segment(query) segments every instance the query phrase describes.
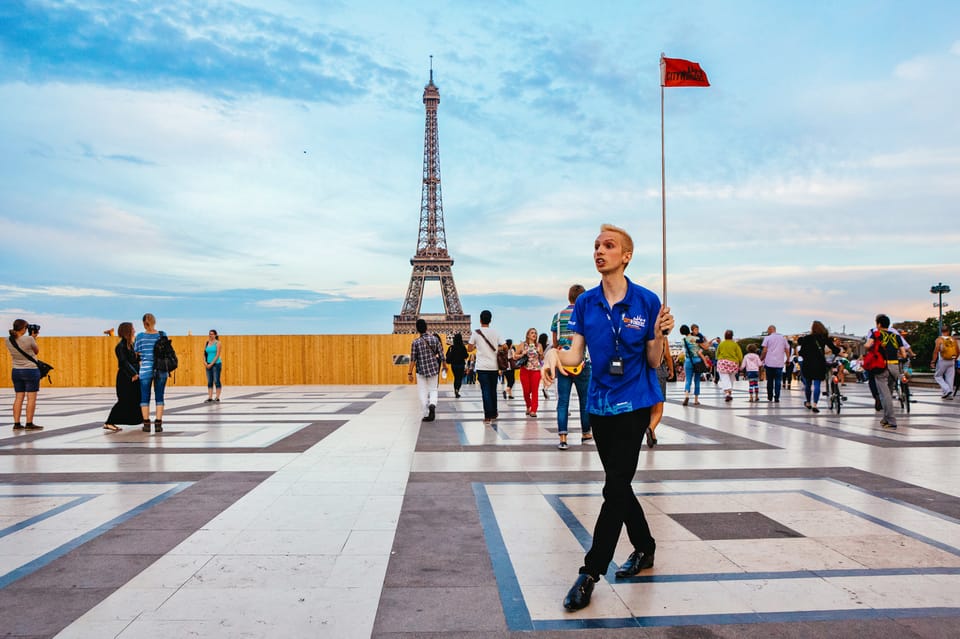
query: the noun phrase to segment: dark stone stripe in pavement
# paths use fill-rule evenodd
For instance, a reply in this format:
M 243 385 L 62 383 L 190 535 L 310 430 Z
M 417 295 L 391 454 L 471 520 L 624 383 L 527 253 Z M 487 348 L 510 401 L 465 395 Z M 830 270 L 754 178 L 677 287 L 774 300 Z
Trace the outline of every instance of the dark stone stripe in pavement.
M 491 444 L 465 445 L 460 442 L 460 434 L 455 425 L 456 418 L 447 418 L 442 414 L 437 421 L 420 428 L 416 452 L 457 452 L 556 451 L 556 443 L 552 441 L 548 444 L 537 442 L 503 445 Z M 737 435 L 718 429 L 713 429 L 680 419 L 665 417 L 661 423 L 696 437 L 711 440 L 716 443 L 672 444 L 659 444 L 656 450 L 674 450 L 691 451 L 714 450 L 751 450 L 778 449 L 779 447 Z M 557 435 L 556 420 L 546 421 L 541 414 L 539 427 L 546 433 Z M 577 424 L 570 432 L 569 439 L 572 448 L 579 446 L 580 429 Z M 499 420 L 498 425 L 524 422 L 523 418 Z
M 822 412 L 817 420 L 809 417 L 803 420 L 780 417 L 769 417 L 761 416 L 751 417 L 752 421 L 767 423 L 777 426 L 820 434 L 883 448 L 920 448 L 943 447 L 960 447 L 960 439 L 931 441 L 911 441 L 907 439 L 899 440 L 890 439 L 886 437 L 867 435 L 845 431 L 836 426 L 843 422 L 843 414 L 836 416 Z M 900 425 L 905 428 L 911 428 L 910 424 L 906 423 L 906 416 L 901 414 L 899 418 L 905 421 Z M 880 413 L 876 413 L 876 425 L 879 430 Z M 913 414 L 909 419 L 917 419 L 919 415 Z M 880 429 L 885 433 L 896 432 Z
M 75 448 L 12 449 L 0 450 L 0 456 L 88 454 L 92 455 L 145 453 L 162 455 L 167 454 L 196 454 L 263 453 L 298 453 L 303 452 L 323 439 L 347 422 L 339 420 L 311 423 L 282 439 L 266 447 L 177 447 L 176 443 L 164 444 L 163 448 L 112 441 L 108 439 L 117 435 L 104 432 L 105 446 L 100 448 L 85 447 Z M 102 425 L 95 423 L 38 433 L 34 438 L 50 437 L 67 433 L 87 430 L 102 431 Z M 159 437 L 167 440 L 186 434 L 172 429 L 191 423 L 178 421 L 165 423 L 167 430 L 164 434 L 153 434 L 148 437 Z M 268 423 L 303 423 L 277 420 Z M 9 440 L 0 440 L 0 445 L 10 445 Z M 208 426 L 209 422 L 191 422 L 203 426 Z M 21 443 L 20 437 L 13 438 L 17 443 Z M 130 426 L 134 430 L 138 430 L 136 426 Z
M 32 573 L 19 579 L 0 591 L 0 629 L 5 636 L 26 637 L 51 637 L 81 616 L 271 475 L 267 472 L 219 472 L 215 473 L 121 473 L 92 477 L 78 474 L 0 476 L 0 481 L 20 485 L 35 483 L 70 483 L 95 480 L 112 482 L 135 481 L 195 482 L 194 484 L 97 536 Z

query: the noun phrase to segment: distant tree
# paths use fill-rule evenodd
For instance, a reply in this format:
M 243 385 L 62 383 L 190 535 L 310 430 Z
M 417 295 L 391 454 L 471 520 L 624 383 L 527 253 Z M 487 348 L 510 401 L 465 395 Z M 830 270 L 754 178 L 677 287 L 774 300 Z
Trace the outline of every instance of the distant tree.
M 936 316 L 922 322 L 908 321 L 893 324 L 894 328 L 901 332 L 910 344 L 916 356 L 913 362 L 916 368 L 928 368 L 932 355 L 935 341 L 940 334 L 938 320 Z M 953 332 L 960 330 L 960 311 L 949 311 L 943 314 L 943 324 L 950 326 Z

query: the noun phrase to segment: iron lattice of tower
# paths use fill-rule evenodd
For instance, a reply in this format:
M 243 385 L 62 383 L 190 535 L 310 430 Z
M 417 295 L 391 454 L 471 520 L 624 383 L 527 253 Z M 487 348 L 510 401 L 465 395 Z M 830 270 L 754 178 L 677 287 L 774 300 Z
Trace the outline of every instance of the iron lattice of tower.
M 440 98 L 439 91 L 433 81 L 433 73 L 431 64 L 430 79 L 424 90 L 423 97 L 426 115 L 421 205 L 418 241 L 416 254 L 410 261 L 413 267 L 410 282 L 400 314 L 394 316 L 394 334 L 408 334 L 416 332 L 416 320 L 421 317 L 427 322 L 429 331 L 443 334 L 449 337 L 458 332 L 467 337 L 471 330 L 470 316 L 463 313 L 452 272 L 453 260 L 448 253 L 445 232 L 441 188 L 437 115 Z M 443 314 L 420 314 L 426 281 L 439 281 L 445 310 Z

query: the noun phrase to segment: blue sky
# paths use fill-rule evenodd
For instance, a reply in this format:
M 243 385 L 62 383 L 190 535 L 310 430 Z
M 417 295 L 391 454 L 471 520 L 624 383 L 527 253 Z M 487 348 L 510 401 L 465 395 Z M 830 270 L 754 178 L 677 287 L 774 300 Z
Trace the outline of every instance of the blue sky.
M 408 284 L 419 219 L 424 117 L 421 99 L 431 56 L 441 97 L 439 120 L 445 223 L 456 283 L 466 312 L 494 311 L 494 326 L 517 338 L 531 325 L 544 332 L 572 282 L 595 285 L 591 248 L 601 222 L 620 224 L 632 232 L 638 249 L 627 275 L 660 293 L 660 153 L 659 54 L 700 61 L 713 86 L 666 90 L 668 296 L 678 322 L 698 322 L 710 336 L 731 328 L 740 336 L 756 334 L 772 322 L 785 332 L 803 331 L 817 318 L 835 330 L 863 333 L 881 310 L 897 321 L 935 316 L 929 287 L 943 280 L 960 292 L 958 211 L 960 157 L 960 4 L 953 2 L 681 2 L 669 3 L 603 2 L 390 2 L 8 0 L 0 4 L 0 217 L 4 230 L 0 322 L 22 317 L 44 326 L 43 335 L 93 335 L 150 310 L 170 333 L 390 333 Z M 423 311 L 441 310 L 436 286 Z

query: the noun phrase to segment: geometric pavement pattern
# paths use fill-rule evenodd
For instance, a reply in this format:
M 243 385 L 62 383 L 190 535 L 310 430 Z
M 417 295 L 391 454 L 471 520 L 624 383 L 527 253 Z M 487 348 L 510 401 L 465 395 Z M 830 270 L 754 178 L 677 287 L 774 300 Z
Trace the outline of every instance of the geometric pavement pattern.
M 882 430 L 866 386 L 850 383 L 841 415 L 808 412 L 798 389 L 784 390 L 780 404 L 749 404 L 743 383 L 728 404 L 714 385 L 705 383 L 700 406 L 681 406 L 682 388 L 671 383 L 657 448 L 643 450 L 634 485 L 658 543 L 655 567 L 631 579 L 615 579 L 615 563 L 597 585 L 590 607 L 575 613 L 564 612 L 560 602 L 578 572 L 601 503 L 602 469 L 591 443 L 580 444 L 575 393 L 571 403 L 569 451 L 556 450 L 556 395 L 540 399 L 539 418 L 526 418 L 518 384 L 514 401 L 500 398 L 499 422 L 484 426 L 478 387 L 466 384 L 458 400 L 448 385 L 441 388 L 437 422 L 420 422 L 415 386 L 227 387 L 221 403 L 205 403 L 206 389 L 169 386 L 163 434 L 143 434 L 136 425 L 112 434 L 100 428 L 113 400 L 113 389 L 40 389 L 37 420 L 46 430 L 28 433 L 0 429 L 0 628 L 5 636 L 30 637 L 471 637 L 780 637 L 953 637 L 960 612 L 960 488 L 956 448 L 960 445 L 960 408 L 931 389 L 915 388 L 910 414 L 899 413 L 897 431 Z M 631 550 L 623 534 L 614 561 L 623 561 Z M 0 405 L 12 403 L 11 389 L 1 389 Z

